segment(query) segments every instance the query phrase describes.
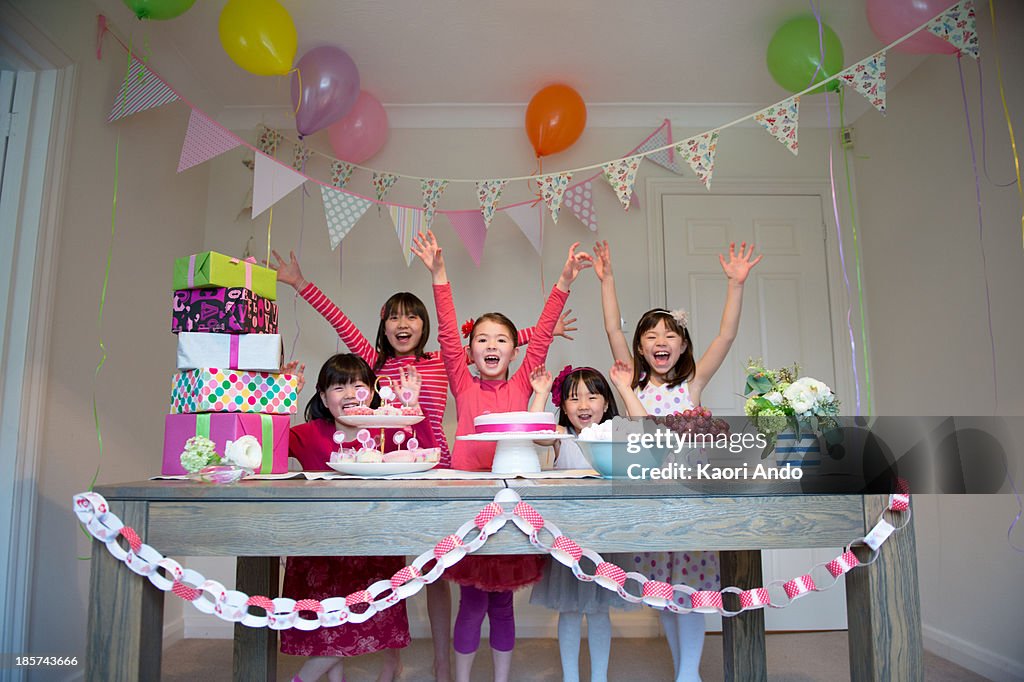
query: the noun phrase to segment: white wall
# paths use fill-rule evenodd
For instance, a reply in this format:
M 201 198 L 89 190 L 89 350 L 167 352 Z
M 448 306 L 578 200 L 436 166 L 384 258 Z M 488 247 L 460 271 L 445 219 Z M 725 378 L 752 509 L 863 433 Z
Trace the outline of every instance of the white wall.
M 867 303 L 871 319 L 874 392 L 879 413 L 893 415 L 1024 415 L 1024 398 L 1019 390 L 1024 374 L 1019 355 L 1024 328 L 1020 304 L 1024 281 L 1020 199 L 1016 187 L 998 188 L 986 178 L 982 169 L 978 70 L 972 58 L 962 60 L 979 170 L 999 395 L 994 392 L 974 180 L 956 59 L 937 56 L 929 58 L 889 96 L 887 117 L 868 113 L 856 123 L 856 164 Z M 1018 508 L 1012 496 L 920 496 L 915 501 L 923 618 L 928 647 L 996 679 L 1024 678 L 1020 633 L 1024 630 L 1024 603 L 1014 586 L 1024 581 L 1024 563 L 1007 543 L 1007 530 Z M 1013 180 L 1013 161 L 995 73 L 995 55 L 987 3 L 978 3 L 989 177 L 1002 184 Z M 1024 63 L 1024 47 L 1017 38 L 1024 23 L 1024 5 L 997 1 L 999 48 L 1008 104 L 1019 150 L 1024 132 L 1024 96 L 1018 84 Z M 1014 536 L 1018 546 L 1024 545 L 1019 525 Z M 1019 486 L 1022 470 L 1018 451 L 1016 477 Z

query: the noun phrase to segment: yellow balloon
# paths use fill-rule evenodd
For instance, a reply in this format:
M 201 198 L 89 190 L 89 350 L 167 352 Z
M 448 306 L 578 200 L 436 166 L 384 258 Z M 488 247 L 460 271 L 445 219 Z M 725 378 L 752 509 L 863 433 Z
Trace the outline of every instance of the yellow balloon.
M 228 0 L 220 15 L 218 28 L 220 40 L 226 53 L 240 67 L 257 75 L 284 75 L 291 70 L 297 47 L 297 34 L 295 26 L 287 10 L 275 0 Z

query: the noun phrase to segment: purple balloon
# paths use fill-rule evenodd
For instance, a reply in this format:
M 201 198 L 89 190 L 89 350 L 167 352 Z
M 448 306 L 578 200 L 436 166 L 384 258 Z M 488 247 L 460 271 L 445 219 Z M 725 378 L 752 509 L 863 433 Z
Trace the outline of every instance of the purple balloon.
M 345 51 L 333 46 L 321 46 L 308 51 L 299 61 L 296 66 L 298 73 L 292 75 L 292 103 L 298 110 L 296 114 L 296 128 L 300 136 L 309 135 L 346 116 L 355 104 L 360 92 L 359 74 L 354 62 Z

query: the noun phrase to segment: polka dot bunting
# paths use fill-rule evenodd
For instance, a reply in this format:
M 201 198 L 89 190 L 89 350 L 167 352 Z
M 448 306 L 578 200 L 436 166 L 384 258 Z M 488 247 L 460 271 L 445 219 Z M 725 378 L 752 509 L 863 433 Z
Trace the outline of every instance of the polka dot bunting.
M 226 373 L 218 369 L 209 368 L 192 370 L 175 374 L 172 380 L 171 414 L 211 412 L 245 412 L 275 414 L 293 414 L 297 412 L 296 378 L 291 375 L 235 371 Z

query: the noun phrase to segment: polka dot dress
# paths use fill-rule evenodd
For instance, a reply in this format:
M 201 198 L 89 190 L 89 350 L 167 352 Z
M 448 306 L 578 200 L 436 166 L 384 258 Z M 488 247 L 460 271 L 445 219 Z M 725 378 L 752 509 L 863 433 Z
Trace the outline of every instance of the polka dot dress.
M 692 551 L 687 550 L 670 552 L 646 552 L 632 555 L 632 561 L 623 568 L 644 574 L 648 579 L 672 583 L 682 583 L 699 590 L 720 590 L 720 572 L 717 552 Z M 664 416 L 695 407 L 690 397 L 687 382 L 669 389 L 666 385 L 656 386 L 650 383 L 643 389 L 637 391 L 638 398 L 651 416 Z

